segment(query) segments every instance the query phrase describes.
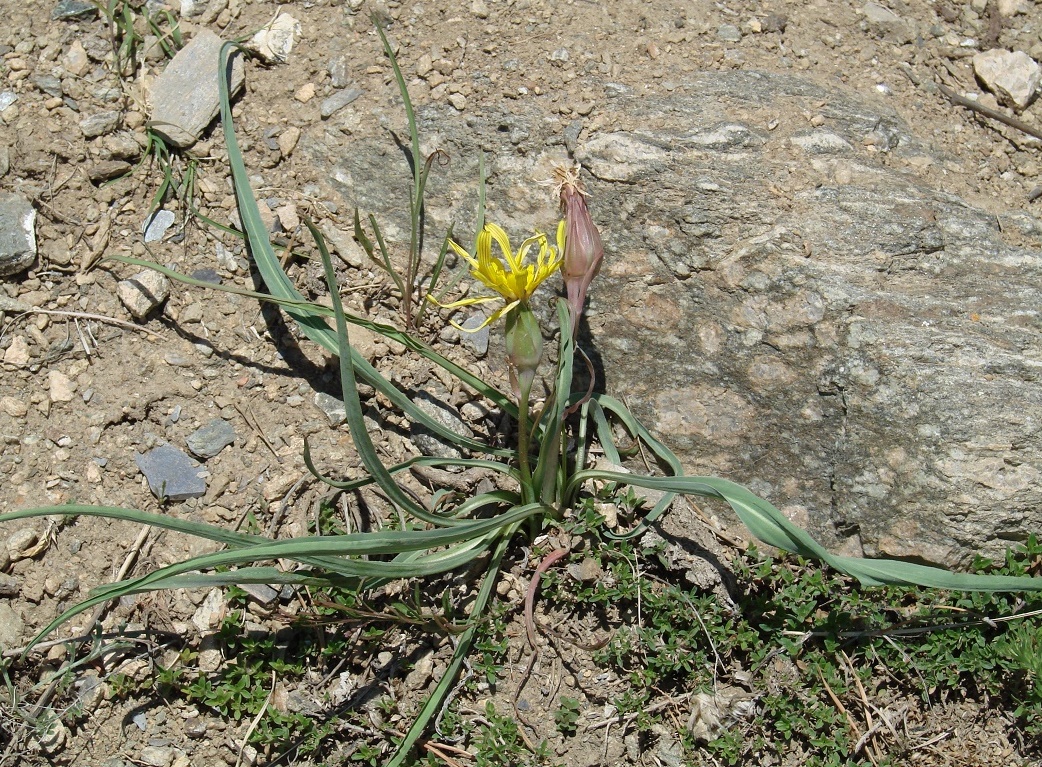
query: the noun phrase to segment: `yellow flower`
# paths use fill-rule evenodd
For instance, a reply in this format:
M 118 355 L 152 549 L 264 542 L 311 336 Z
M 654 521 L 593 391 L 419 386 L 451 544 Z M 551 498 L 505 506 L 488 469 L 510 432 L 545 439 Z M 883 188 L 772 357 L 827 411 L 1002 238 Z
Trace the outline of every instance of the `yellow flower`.
M 526 303 L 540 284 L 560 268 L 562 261 L 561 251 L 550 245 L 546 234 L 539 233 L 524 240 L 516 253 L 512 250 L 507 233 L 499 226 L 488 223 L 477 237 L 477 252 L 474 256 L 453 241 L 449 243 L 456 253 L 470 264 L 472 276 L 500 295 L 469 298 L 443 305 L 447 308 L 455 308 L 504 299 L 505 305 L 492 314 L 478 329 L 493 323 L 520 304 Z M 533 263 L 527 263 L 529 252 L 538 249 Z M 497 244 L 502 257 L 493 255 L 493 242 Z

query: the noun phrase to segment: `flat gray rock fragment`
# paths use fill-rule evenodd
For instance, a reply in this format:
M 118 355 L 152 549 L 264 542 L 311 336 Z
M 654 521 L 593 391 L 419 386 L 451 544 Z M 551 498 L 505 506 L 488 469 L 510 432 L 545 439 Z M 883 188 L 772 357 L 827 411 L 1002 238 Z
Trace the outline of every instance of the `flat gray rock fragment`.
M 157 498 L 178 501 L 200 497 L 206 494 L 206 482 L 200 475 L 201 467 L 184 452 L 171 445 L 162 445 L 142 454 L 135 455 L 135 462 L 148 482 L 150 489 Z
M 35 231 L 36 212 L 29 201 L 20 195 L 12 193 L 0 193 L 0 277 L 10 276 L 27 269 L 36 258 L 37 250 Z
M 343 401 L 338 398 L 323 392 L 316 392 L 314 400 L 315 404 L 326 416 L 331 426 L 336 427 L 342 424 L 346 421 L 346 409 Z
M 153 129 L 167 139 L 172 145 L 183 148 L 194 144 L 217 115 L 220 107 L 219 83 L 224 74 L 220 70 L 220 52 L 223 42 L 216 34 L 204 29 L 184 48 L 177 54 L 157 80 L 152 92 L 153 108 L 151 123 Z M 232 97 L 242 89 L 244 82 L 244 68 L 241 54 L 231 54 L 232 67 L 231 93 Z
M 346 88 L 335 93 L 323 100 L 320 106 L 320 114 L 323 119 L 330 117 L 338 111 L 354 101 L 361 96 L 365 92 L 357 88 Z
M 204 460 L 215 457 L 226 447 L 234 442 L 237 437 L 234 427 L 228 421 L 218 418 L 211 421 L 188 436 L 186 440 L 189 451 L 195 456 Z
M 52 20 L 70 20 L 91 17 L 97 15 L 99 7 L 96 3 L 85 0 L 60 0 L 52 11 L 51 16 Z
M 175 215 L 173 211 L 163 209 L 159 209 L 150 217 L 144 222 L 144 241 L 147 243 L 157 242 L 161 240 L 169 228 L 175 221 Z
M 121 112 L 111 110 L 93 114 L 80 121 L 79 126 L 85 138 L 93 138 L 111 133 L 119 127 L 122 117 Z

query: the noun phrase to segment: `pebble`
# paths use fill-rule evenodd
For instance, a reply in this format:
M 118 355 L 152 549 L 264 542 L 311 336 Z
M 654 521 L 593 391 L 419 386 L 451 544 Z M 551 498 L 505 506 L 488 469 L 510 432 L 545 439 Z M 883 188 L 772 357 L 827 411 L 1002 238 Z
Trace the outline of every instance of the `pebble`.
M 206 488 L 205 480 L 199 476 L 200 468 L 187 454 L 171 445 L 162 445 L 147 452 L 135 455 L 135 462 L 148 481 L 150 489 L 156 497 L 176 501 L 205 496 Z
M 12 418 L 18 418 L 25 417 L 28 412 L 28 404 L 21 400 L 11 396 L 0 397 L 0 411 L 4 412 Z
M 157 242 L 161 240 L 169 228 L 175 221 L 175 215 L 173 211 L 162 209 L 158 209 L 144 223 L 143 227 L 144 237 L 144 241 L 147 243 Z
M 48 373 L 49 391 L 49 396 L 52 402 L 56 403 L 61 402 L 71 402 L 75 395 L 76 385 L 70 378 L 60 371 L 53 370 Z
M 328 118 L 360 97 L 365 92 L 357 88 L 351 87 L 339 91 L 326 98 L 320 105 L 320 114 L 323 119 Z
M 454 93 L 449 95 L 447 100 L 452 107 L 461 112 L 466 108 L 467 101 L 465 96 L 460 93 Z
M 299 88 L 294 94 L 294 98 L 301 103 L 307 103 L 315 97 L 316 93 L 316 86 L 312 83 L 307 83 Z
M 27 552 L 33 548 L 37 543 L 39 539 L 39 534 L 34 528 L 23 528 L 16 531 L 9 536 L 6 541 L 6 548 L 10 555 L 12 560 L 16 560 L 25 558 Z
M 153 270 L 145 270 L 128 279 L 120 281 L 117 286 L 117 294 L 121 301 L 135 319 L 142 320 L 169 296 L 170 286 L 168 278 L 164 275 Z
M 203 28 L 190 43 L 178 53 L 155 82 L 152 92 L 154 130 L 175 146 L 183 148 L 193 145 L 217 114 L 220 106 L 219 77 L 220 52 L 223 42 L 218 36 Z M 243 88 L 245 78 L 242 54 L 232 54 L 232 73 L 230 93 L 234 96 Z
M 0 91 L 0 112 L 4 111 L 18 100 L 18 95 L 12 91 Z
M 40 75 L 33 78 L 33 83 L 44 93 L 55 98 L 61 98 L 63 93 L 61 82 L 58 78 L 52 75 Z
M 79 126 L 85 138 L 93 138 L 111 133 L 118 128 L 121 120 L 121 112 L 117 111 L 104 111 L 89 116 L 80 121 Z
M 29 200 L 17 193 L 0 193 L 0 277 L 10 276 L 27 269 L 36 258 L 37 248 L 35 229 L 36 212 Z
M 56 5 L 51 14 L 52 20 L 71 20 L 91 17 L 97 14 L 99 7 L 96 3 L 90 2 L 87 0 L 60 0 Z
M 93 184 L 97 185 L 124 175 L 130 172 L 132 168 L 131 164 L 122 160 L 108 160 L 99 162 L 90 168 L 88 172 L 88 177 Z
M 480 19 L 486 19 L 489 15 L 489 8 L 484 0 L 473 0 L 470 6 L 470 12 Z
M 255 584 L 245 583 L 238 586 L 245 592 L 262 605 L 269 606 L 279 597 L 279 591 L 266 584 Z
M 472 349 L 480 357 L 484 357 L 488 350 L 490 331 L 488 326 L 478 329 L 488 318 L 483 314 L 479 313 L 470 317 L 462 323 L 461 327 L 465 332 L 460 334 L 461 342 Z
M 346 409 L 343 401 L 335 397 L 324 392 L 316 392 L 314 400 L 315 404 L 326 416 L 331 426 L 336 427 L 342 424 L 346 421 Z
M 234 442 L 237 437 L 234 427 L 228 422 L 219 418 L 211 421 L 188 436 L 186 440 L 189 451 L 197 457 L 205 460 L 216 456 L 226 447 Z
M 469 437 L 474 434 L 462 420 L 455 408 L 440 400 L 429 392 L 421 391 L 414 394 L 413 401 L 416 406 L 440 425 L 458 434 Z M 460 458 L 464 455 L 455 445 L 417 424 L 413 424 L 411 431 L 412 441 L 424 455 L 445 458 Z
M 283 12 L 278 12 L 273 20 L 255 34 L 247 46 L 253 50 L 268 64 L 283 63 L 287 62 L 298 37 L 302 32 L 300 22 L 292 16 Z
M 1028 54 L 1021 51 L 1012 52 L 999 49 L 992 49 L 975 55 L 972 60 L 975 74 L 988 90 L 995 94 L 1001 103 L 1019 110 L 1025 108 L 1035 96 L 1042 81 L 1042 68 Z
M 138 761 L 150 767 L 169 767 L 172 765 L 175 755 L 174 749 L 169 747 L 151 746 L 146 746 L 141 751 L 138 757 Z
M 720 26 L 717 30 L 717 38 L 726 42 L 739 42 L 742 38 L 742 34 L 740 30 L 736 25 L 726 24 Z
M 347 87 L 350 83 L 348 75 L 348 59 L 346 55 L 339 55 L 329 61 L 327 65 L 327 70 L 330 76 L 330 82 L 334 89 L 341 89 Z
M 16 596 L 20 593 L 21 585 L 19 580 L 13 576 L 5 573 L 0 573 L 0 597 L 12 597 Z
M 79 40 L 74 40 L 69 47 L 62 59 L 62 66 L 69 74 L 75 77 L 82 77 L 88 70 L 90 66 L 89 58 L 85 49 Z
M 5 365 L 18 368 L 24 367 L 29 363 L 30 356 L 27 342 L 24 337 L 19 335 L 14 337 L 10 345 L 4 354 L 3 361 Z
M 287 157 L 291 155 L 295 148 L 301 135 L 300 129 L 294 126 L 290 126 L 283 131 L 277 138 L 277 142 L 279 149 L 283 156 Z

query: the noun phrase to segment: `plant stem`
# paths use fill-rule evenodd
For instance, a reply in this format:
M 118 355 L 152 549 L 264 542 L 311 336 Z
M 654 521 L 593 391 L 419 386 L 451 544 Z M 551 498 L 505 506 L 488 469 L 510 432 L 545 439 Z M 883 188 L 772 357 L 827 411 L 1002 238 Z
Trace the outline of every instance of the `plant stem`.
M 534 378 L 530 376 L 520 376 L 518 414 L 518 428 L 519 432 L 518 457 L 521 476 L 522 503 L 531 503 L 535 501 L 536 492 L 533 486 L 529 455 L 531 438 L 530 407 L 530 394 Z

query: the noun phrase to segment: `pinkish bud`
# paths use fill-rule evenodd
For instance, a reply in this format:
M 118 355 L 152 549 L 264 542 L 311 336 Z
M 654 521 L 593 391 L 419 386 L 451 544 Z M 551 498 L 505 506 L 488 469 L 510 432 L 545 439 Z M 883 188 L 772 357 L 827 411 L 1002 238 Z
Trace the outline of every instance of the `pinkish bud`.
M 562 272 L 573 322 L 573 338 L 577 335 L 578 325 L 584 306 L 587 289 L 599 272 L 603 255 L 603 246 L 599 231 L 592 221 L 585 200 L 585 193 L 580 184 L 577 168 L 557 168 L 557 174 L 561 206 L 564 214 L 564 219 L 558 233 L 559 245 L 563 237 L 563 257 Z

